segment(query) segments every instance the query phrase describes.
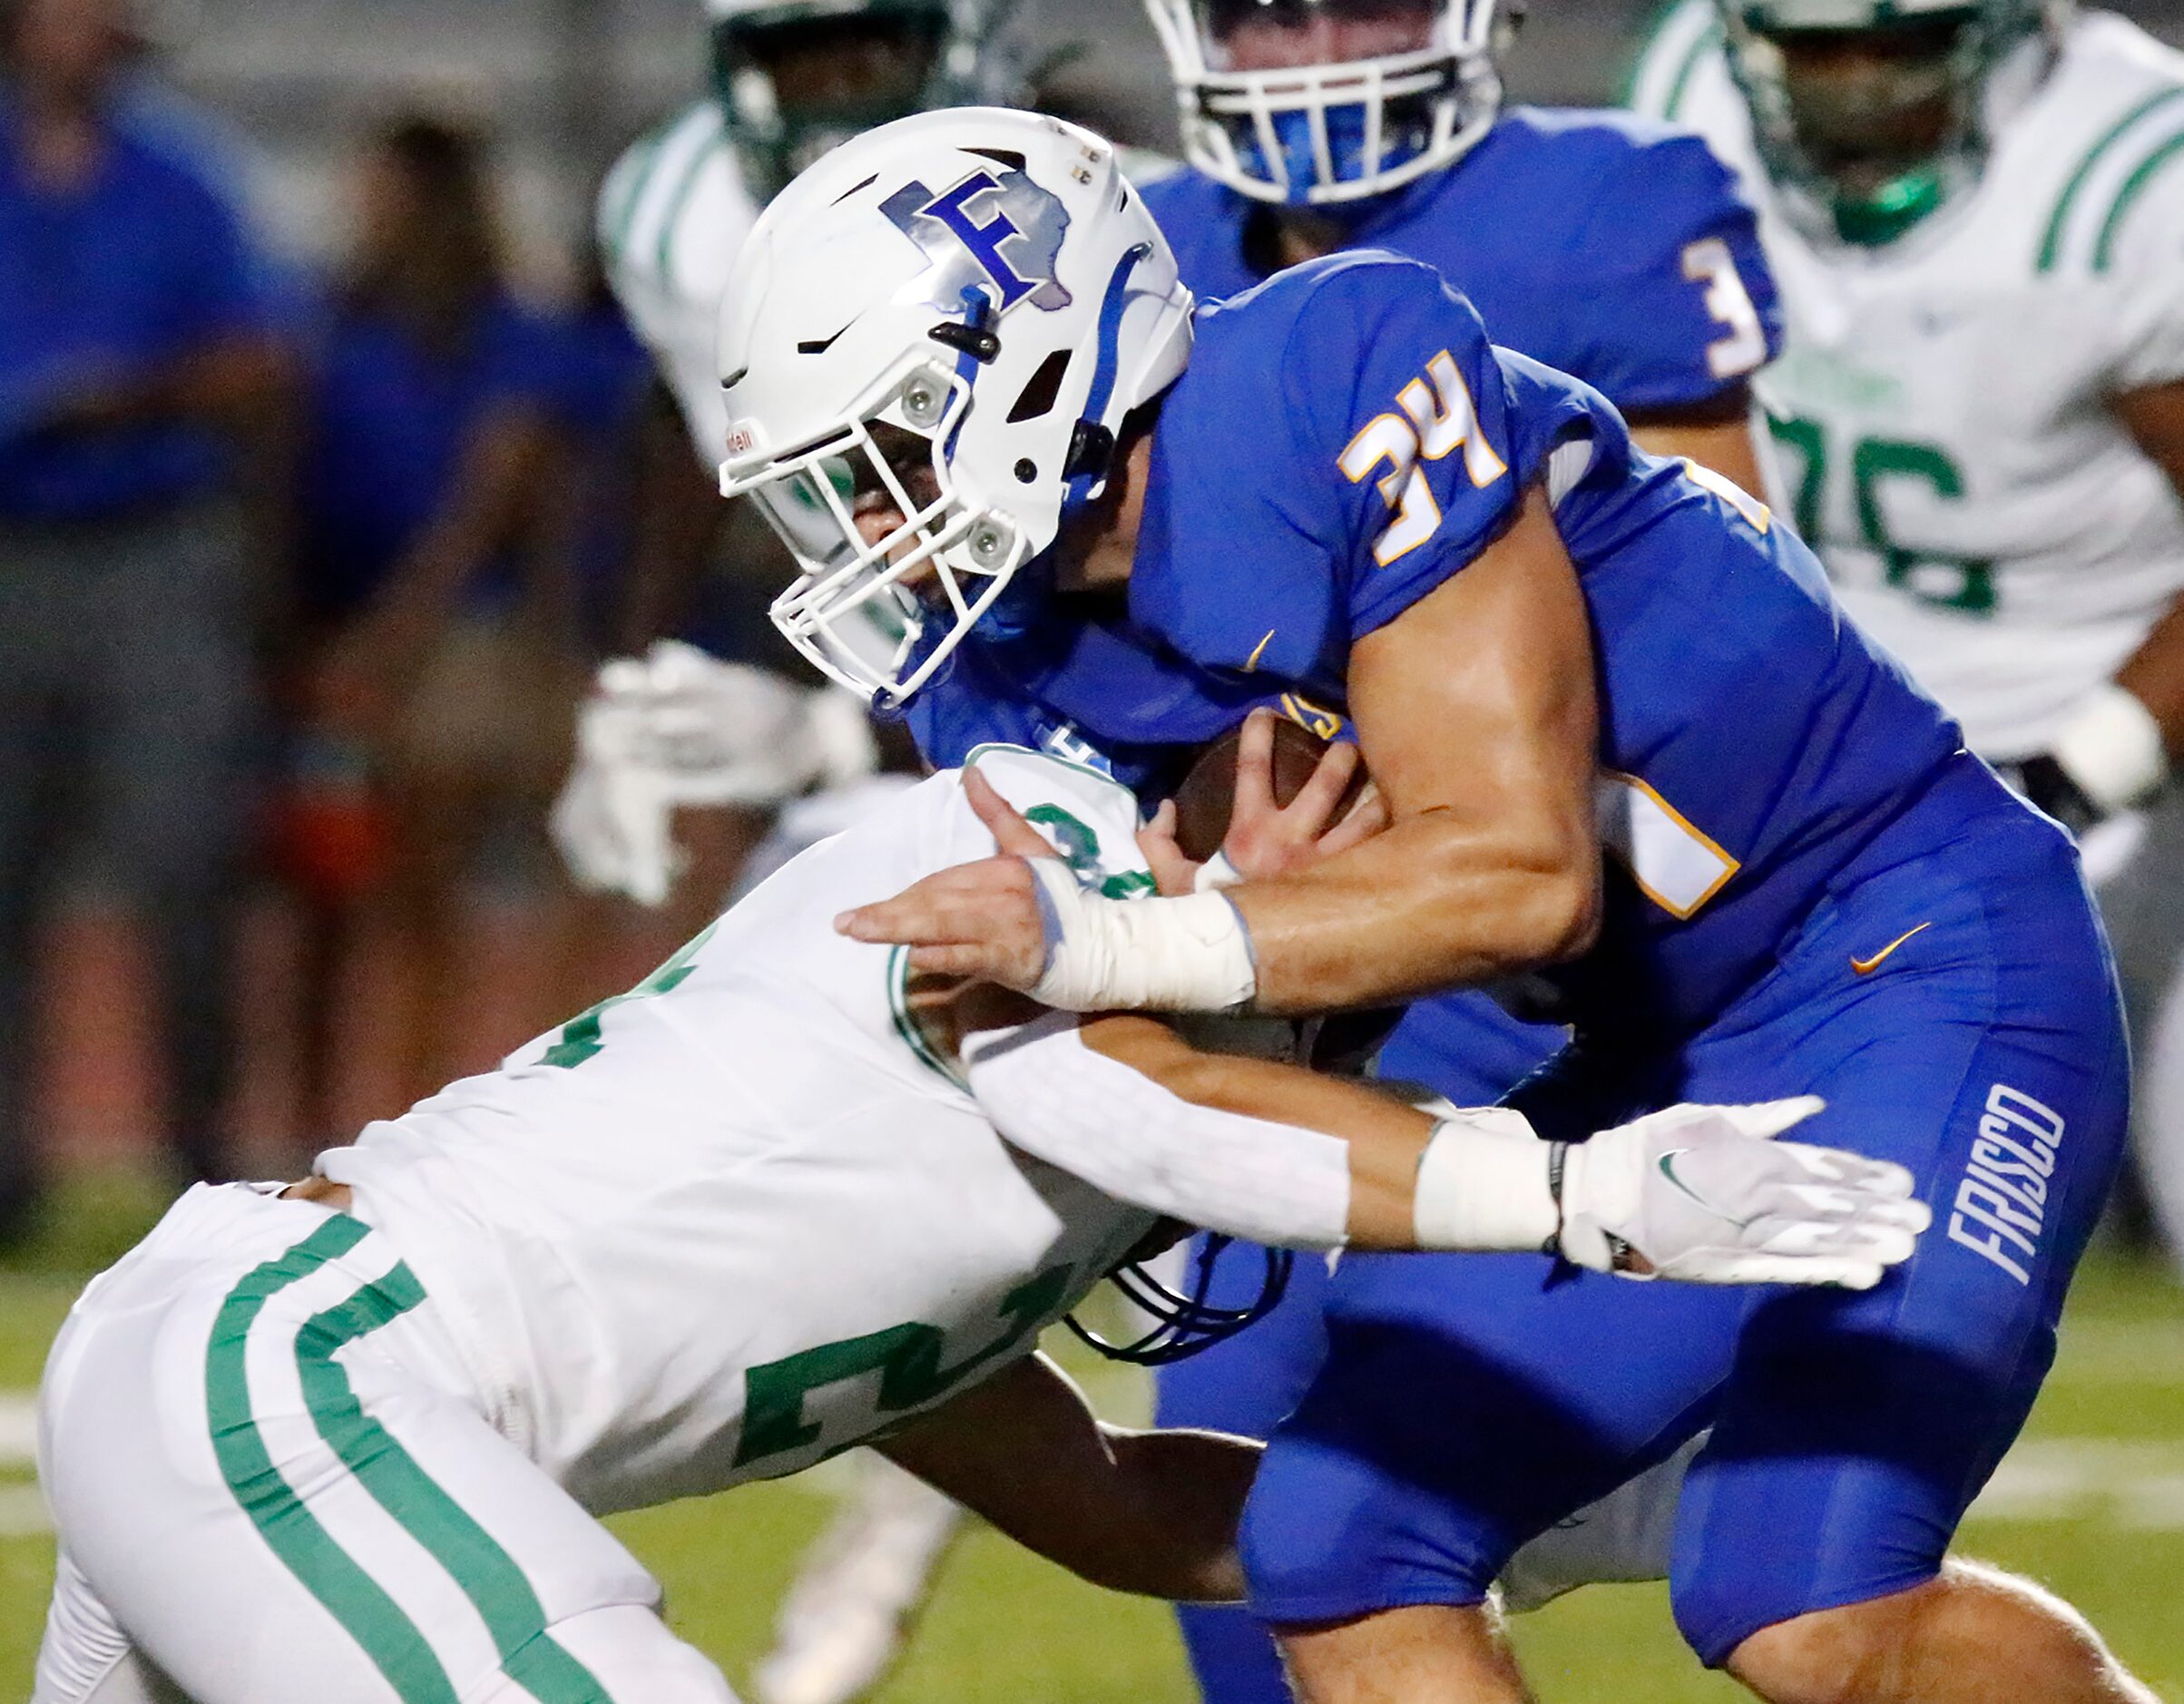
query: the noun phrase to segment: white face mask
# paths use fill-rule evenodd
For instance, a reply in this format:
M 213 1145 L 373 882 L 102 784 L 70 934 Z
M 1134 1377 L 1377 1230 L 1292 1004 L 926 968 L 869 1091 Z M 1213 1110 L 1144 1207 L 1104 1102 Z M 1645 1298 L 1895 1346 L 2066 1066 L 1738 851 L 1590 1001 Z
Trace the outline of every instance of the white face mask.
M 1193 164 L 1247 196 L 1299 205 L 1319 205 L 1378 196 L 1455 161 L 1491 126 L 1501 99 L 1494 54 L 1506 32 L 1496 0 L 1147 0 L 1176 79 L 1186 150 Z

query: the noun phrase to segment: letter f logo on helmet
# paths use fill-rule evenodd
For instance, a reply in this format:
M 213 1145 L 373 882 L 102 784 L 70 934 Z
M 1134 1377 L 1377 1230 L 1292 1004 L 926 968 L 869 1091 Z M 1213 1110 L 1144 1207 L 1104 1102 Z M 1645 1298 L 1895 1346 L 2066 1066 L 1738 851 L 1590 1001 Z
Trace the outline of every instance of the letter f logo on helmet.
M 744 246 L 722 303 L 719 361 L 732 424 L 720 489 L 754 498 L 802 571 L 770 607 L 775 625 L 820 671 L 871 698 L 899 704 L 924 684 L 977 626 L 1023 565 L 1053 544 L 1066 514 L 1099 495 L 1110 461 L 1085 446 L 1112 446 L 1125 416 L 1173 384 L 1189 358 L 1192 303 L 1167 244 L 1102 138 L 1058 120 L 1007 109 L 958 108 L 919 114 L 865 133 L 821 160 L 775 199 Z
M 935 196 L 915 179 L 882 203 L 881 211 L 927 255 L 947 283 L 931 293 L 935 306 L 945 307 L 961 300 L 962 257 L 968 257 L 999 292 L 998 307 L 1004 311 L 1023 299 L 1049 312 L 1067 308 L 1073 299 L 1054 274 L 1070 219 L 1061 201 L 1019 170 L 1004 170 L 998 178 L 990 171 L 979 169 Z M 990 216 L 982 220 L 970 206 L 974 198 L 993 195 Z

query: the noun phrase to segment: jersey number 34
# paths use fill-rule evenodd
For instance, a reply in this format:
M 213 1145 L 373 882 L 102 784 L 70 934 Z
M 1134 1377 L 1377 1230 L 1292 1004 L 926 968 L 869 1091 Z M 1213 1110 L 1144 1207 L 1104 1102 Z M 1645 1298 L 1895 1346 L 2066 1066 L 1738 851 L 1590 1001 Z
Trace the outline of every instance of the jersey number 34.
M 1377 479 L 1377 490 L 1396 515 L 1374 544 L 1374 555 L 1379 564 L 1388 565 L 1429 539 L 1441 524 L 1442 513 L 1418 462 L 1441 460 L 1461 446 L 1467 473 L 1474 487 L 1486 487 L 1507 473 L 1506 465 L 1479 429 L 1474 402 L 1462 372 L 1448 350 L 1433 356 L 1424 376 L 1408 381 L 1397 394 L 1398 412 L 1379 413 L 1360 429 L 1337 457 L 1338 467 L 1352 484 L 1361 484 L 1385 464 L 1387 470 Z

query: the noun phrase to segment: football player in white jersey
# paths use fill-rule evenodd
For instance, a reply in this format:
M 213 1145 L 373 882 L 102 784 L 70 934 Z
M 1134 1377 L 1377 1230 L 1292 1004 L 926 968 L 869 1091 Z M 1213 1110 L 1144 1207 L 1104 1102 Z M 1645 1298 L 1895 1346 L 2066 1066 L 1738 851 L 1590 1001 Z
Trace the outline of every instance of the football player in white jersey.
M 867 1441 L 1090 1578 L 1123 1589 L 1220 1599 L 1239 1590 L 1229 1543 L 1254 1446 L 1199 1433 L 1127 1435 L 1099 1426 L 1033 1344 L 1168 1213 L 1302 1247 L 1547 1247 L 1607 1269 L 1620 1239 L 1659 1275 L 1709 1282 L 1875 1282 L 1924 1228 L 1908 1172 L 1834 1151 L 1768 1141 L 1817 1105 L 1670 1109 L 1556 1156 L 1511 1113 L 1433 1113 L 1267 1059 L 1206 1055 L 1153 1020 L 1043 1014 L 995 991 L 914 984 L 899 953 L 849 943 L 831 928 L 838 908 L 990 848 L 1010 807 L 1047 826 L 1014 843 L 1111 896 L 1152 889 L 1134 800 L 1112 780 L 1046 755 L 1000 747 L 923 784 L 787 867 L 641 984 L 334 1151 L 300 1185 L 200 1187 L 80 1299 L 54 1349 L 41 1395 L 41 1471 L 63 1550 L 34 1704 L 294 1704 L 730 1700 L 725 1681 L 660 1620 L 658 1587 L 593 1516 L 794 1472 Z M 1307 858 L 1371 828 L 1355 817 L 1296 849 Z M 1324 827 L 1340 776 L 1298 804 Z
M 1632 103 L 1699 130 L 1758 201 L 1787 316 L 1786 354 L 1754 381 L 1782 451 L 1788 504 L 1858 622 L 1889 646 L 1962 723 L 1971 744 L 2086 840 L 2140 1032 L 2141 1163 L 2173 1248 L 2184 1255 L 2184 1047 L 2146 1042 L 2174 984 L 2184 929 L 2184 807 L 2168 779 L 2184 734 L 2184 57 L 2116 15 L 2035 0 L 1685 0 L 1664 22 L 1638 66 Z

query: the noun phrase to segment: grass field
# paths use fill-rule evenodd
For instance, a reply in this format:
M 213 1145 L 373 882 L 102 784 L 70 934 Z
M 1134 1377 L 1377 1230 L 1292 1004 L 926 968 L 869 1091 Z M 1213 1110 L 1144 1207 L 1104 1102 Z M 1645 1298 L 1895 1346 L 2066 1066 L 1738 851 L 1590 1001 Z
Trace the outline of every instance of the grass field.
M 2090 1266 L 2072 1305 L 2059 1365 L 2023 1443 L 2004 1466 L 1966 1529 L 1966 1549 L 2038 1577 L 2078 1603 L 2165 1699 L 2184 1704 L 2184 1293 L 2153 1272 L 2108 1258 Z M 1177 1704 L 1192 1697 L 1169 1618 L 1160 1606 L 1100 1594 L 982 1531 L 962 1542 L 948 1563 L 933 1613 L 908 1663 L 880 1697 L 890 1704 Z M 0 1699 L 26 1696 L 53 1556 L 31 1479 L 24 1406 L 49 1338 L 83 1278 L 132 1241 L 155 1206 L 130 1179 L 87 1179 L 73 1194 L 65 1229 L 0 1273 L 0 1389 L 16 1399 L 0 1405 Z M 824 1475 L 642 1513 L 615 1524 L 667 1584 L 676 1626 L 739 1678 L 763 1644 L 774 1605 L 801 1545 L 828 1513 Z M 1659 1588 L 1622 1587 L 1585 1591 L 1518 1624 L 1518 1642 L 1547 1704 L 1702 1704 L 1746 1696 L 1730 1683 L 1701 1673 L 1674 1637 Z M 1129 1386 L 1103 1377 L 1101 1395 L 1124 1409 L 1142 1402 Z

